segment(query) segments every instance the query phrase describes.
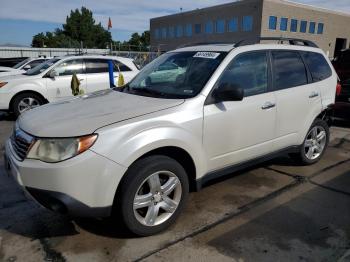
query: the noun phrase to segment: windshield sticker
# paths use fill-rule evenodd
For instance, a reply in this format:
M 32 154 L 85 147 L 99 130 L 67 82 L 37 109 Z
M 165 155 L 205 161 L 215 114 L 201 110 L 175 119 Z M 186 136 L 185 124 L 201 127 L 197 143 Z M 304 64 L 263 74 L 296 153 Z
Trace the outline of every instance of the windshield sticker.
M 192 57 L 200 58 L 215 59 L 220 55 L 220 53 L 212 52 L 198 52 Z

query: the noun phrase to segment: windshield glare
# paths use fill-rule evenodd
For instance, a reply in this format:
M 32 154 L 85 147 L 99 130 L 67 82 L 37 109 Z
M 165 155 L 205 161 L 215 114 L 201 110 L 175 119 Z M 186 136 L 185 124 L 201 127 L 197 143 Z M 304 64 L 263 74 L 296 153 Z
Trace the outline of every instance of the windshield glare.
M 13 67 L 14 69 L 18 69 L 19 68 L 25 64 L 30 61 L 30 58 L 28 58 L 20 62 L 14 66 Z
M 196 96 L 200 92 L 211 76 L 227 54 L 222 52 L 174 52 L 164 54 L 145 67 L 143 69 L 128 85 L 125 90 L 136 94 L 159 97 L 170 98 L 188 98 Z
M 29 70 L 25 73 L 23 74 L 28 75 L 37 75 L 43 72 L 50 67 L 62 59 L 56 58 L 53 59 L 51 59 Z

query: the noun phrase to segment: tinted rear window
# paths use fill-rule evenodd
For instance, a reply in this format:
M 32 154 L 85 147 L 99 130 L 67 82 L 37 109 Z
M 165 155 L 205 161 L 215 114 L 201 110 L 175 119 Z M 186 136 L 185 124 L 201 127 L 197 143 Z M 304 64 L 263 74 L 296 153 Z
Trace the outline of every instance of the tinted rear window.
M 305 66 L 298 52 L 288 51 L 273 51 L 272 54 L 273 58 L 274 76 L 274 85 L 276 90 L 279 90 L 298 86 L 307 84 L 308 82 L 307 78 L 307 74 Z
M 318 53 L 308 52 L 302 52 L 303 57 L 309 69 L 312 76 L 313 81 L 316 82 L 321 81 L 325 79 L 330 77 L 332 75 L 332 71 L 326 60 L 323 55 L 322 55 Z

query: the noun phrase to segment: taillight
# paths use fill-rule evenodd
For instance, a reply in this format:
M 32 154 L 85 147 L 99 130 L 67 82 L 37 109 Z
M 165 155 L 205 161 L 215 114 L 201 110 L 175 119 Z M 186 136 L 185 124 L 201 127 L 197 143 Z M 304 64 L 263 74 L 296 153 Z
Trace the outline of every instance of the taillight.
M 338 82 L 336 88 L 336 95 L 339 96 L 341 92 L 342 87 L 340 83 L 341 82 Z

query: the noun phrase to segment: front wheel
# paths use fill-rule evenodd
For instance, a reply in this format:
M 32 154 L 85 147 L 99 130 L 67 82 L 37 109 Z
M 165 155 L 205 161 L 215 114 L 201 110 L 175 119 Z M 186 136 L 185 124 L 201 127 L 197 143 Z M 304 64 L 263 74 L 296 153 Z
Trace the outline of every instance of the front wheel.
M 139 160 L 131 166 L 124 179 L 121 185 L 121 190 L 119 196 L 120 203 L 119 208 L 124 222 L 130 231 L 138 235 L 145 236 L 152 235 L 164 230 L 174 223 L 176 219 L 181 212 L 187 199 L 189 190 L 189 184 L 187 175 L 183 167 L 175 160 L 165 156 L 151 156 Z
M 33 93 L 28 92 L 17 95 L 13 100 L 13 105 L 12 109 L 16 116 L 17 117 L 21 114 L 28 110 L 38 107 L 44 104 L 45 103 L 44 99 L 40 96 L 34 93 Z
M 322 120 L 318 119 L 313 124 L 309 130 L 305 139 L 300 149 L 299 153 L 291 154 L 292 157 L 302 164 L 308 165 L 313 164 L 319 161 L 323 155 L 328 145 L 330 133 L 329 132 L 329 128 L 326 122 Z

